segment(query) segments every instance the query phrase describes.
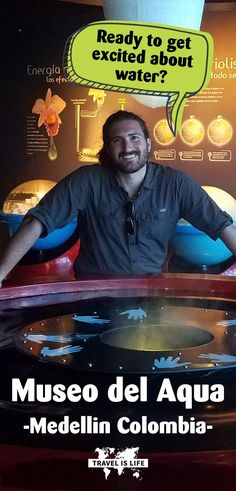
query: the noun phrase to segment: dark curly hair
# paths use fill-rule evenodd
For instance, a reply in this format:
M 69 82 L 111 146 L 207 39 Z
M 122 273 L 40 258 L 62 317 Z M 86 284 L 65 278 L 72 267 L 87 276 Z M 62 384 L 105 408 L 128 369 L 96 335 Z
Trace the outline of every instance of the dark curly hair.
M 145 137 L 145 139 L 149 139 L 149 133 L 146 124 L 143 119 L 134 113 L 126 111 L 119 110 L 108 117 L 103 126 L 103 146 L 98 155 L 100 163 L 107 166 L 111 165 L 111 162 L 107 152 L 106 147 L 109 142 L 109 131 L 112 124 L 124 120 L 131 120 L 136 121 L 139 123 Z

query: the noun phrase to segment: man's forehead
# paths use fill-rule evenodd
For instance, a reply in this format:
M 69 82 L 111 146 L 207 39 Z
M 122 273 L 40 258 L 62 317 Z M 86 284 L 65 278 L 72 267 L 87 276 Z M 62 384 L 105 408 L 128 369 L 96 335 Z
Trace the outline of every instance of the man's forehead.
M 144 136 L 144 133 L 142 128 L 139 122 L 135 120 L 125 119 L 122 120 L 114 122 L 110 125 L 109 132 L 109 138 L 114 138 L 114 136 L 121 136 L 124 134 L 139 134 L 143 136 Z

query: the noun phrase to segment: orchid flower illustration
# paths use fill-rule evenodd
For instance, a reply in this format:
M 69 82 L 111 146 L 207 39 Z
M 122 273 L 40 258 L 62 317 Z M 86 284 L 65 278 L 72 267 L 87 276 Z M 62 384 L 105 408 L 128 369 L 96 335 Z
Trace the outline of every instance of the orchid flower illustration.
M 57 135 L 59 130 L 59 126 L 62 122 L 59 115 L 64 109 L 66 105 L 65 101 L 57 95 L 52 95 L 51 89 L 49 88 L 46 95 L 45 100 L 41 98 L 37 99 L 32 109 L 32 113 L 39 114 L 38 127 L 40 127 L 44 124 L 46 128 L 47 133 L 50 139 L 50 142 L 48 155 L 51 160 L 55 160 L 57 157 L 57 151 L 54 142 L 53 137 Z

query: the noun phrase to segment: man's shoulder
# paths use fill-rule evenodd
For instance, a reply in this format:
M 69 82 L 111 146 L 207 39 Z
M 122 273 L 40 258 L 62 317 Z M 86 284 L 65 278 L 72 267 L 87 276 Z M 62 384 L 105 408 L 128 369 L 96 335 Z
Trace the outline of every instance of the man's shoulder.
M 103 170 L 101 165 L 99 164 L 88 164 L 80 167 L 71 173 L 70 176 L 73 177 L 84 175 L 85 176 L 95 175 L 99 175 L 102 174 Z
M 176 189 L 183 192 L 188 189 L 190 190 L 195 189 L 201 187 L 195 182 L 193 178 L 184 172 L 174 168 L 154 162 L 148 164 L 149 169 L 148 174 L 148 178 L 149 182 L 154 182 L 158 186 L 162 185 L 167 187 L 171 189 L 171 188 Z
M 188 175 L 179 170 L 175 168 L 157 163 L 153 162 L 149 162 L 148 164 L 148 168 L 149 166 L 151 172 L 158 176 L 169 177 L 174 177 L 178 178 L 185 177 L 185 175 L 187 179 Z
M 104 171 L 103 167 L 99 164 L 87 164 L 89 165 L 84 165 L 80 167 L 65 177 L 65 179 L 71 182 L 72 183 L 79 181 L 80 182 L 88 182 L 90 181 L 95 182 L 99 181 L 103 176 L 104 178 Z

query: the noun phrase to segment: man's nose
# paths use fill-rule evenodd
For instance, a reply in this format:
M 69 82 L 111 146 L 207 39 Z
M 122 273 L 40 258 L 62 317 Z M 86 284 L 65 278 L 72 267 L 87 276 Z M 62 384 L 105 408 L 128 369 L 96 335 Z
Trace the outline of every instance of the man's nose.
M 133 143 L 128 139 L 124 139 L 123 142 L 123 151 L 128 152 L 133 148 Z

